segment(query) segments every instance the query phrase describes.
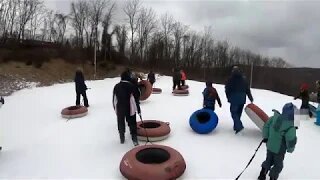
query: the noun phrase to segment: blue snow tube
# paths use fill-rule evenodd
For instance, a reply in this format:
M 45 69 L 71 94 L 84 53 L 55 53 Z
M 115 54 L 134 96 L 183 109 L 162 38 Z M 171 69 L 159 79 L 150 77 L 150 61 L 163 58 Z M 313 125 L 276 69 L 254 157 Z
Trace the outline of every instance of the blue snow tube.
M 196 132 L 200 134 L 206 134 L 212 132 L 216 127 L 218 123 L 218 117 L 215 112 L 209 109 L 202 109 L 195 111 L 191 116 L 189 120 L 190 127 Z

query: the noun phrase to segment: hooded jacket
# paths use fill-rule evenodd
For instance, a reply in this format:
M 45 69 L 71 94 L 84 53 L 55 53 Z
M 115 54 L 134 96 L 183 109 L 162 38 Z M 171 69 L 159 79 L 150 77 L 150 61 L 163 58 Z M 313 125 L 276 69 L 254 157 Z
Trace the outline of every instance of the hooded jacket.
M 280 153 L 285 153 L 286 151 L 292 153 L 294 150 L 297 140 L 296 133 L 296 129 L 294 126 L 294 105 L 291 103 L 287 103 L 283 108 L 282 114 L 275 113 L 266 123 L 264 126 L 263 131 L 263 138 L 268 139 L 267 144 L 267 149 L 272 152 L 277 154 Z
M 248 83 L 241 73 L 242 72 L 237 71 L 233 71 L 235 72 L 232 72 L 231 76 L 228 80 L 225 86 L 225 90 L 228 101 L 229 102 L 232 104 L 245 104 L 246 102 L 246 94 L 252 102 L 253 100 L 253 99 Z
M 75 79 L 74 79 L 76 87 L 76 92 L 78 93 L 82 93 L 86 91 L 87 89 L 87 87 L 85 83 L 84 77 L 82 72 L 78 70 L 79 71 L 76 71 Z
M 131 116 L 135 114 L 136 112 L 140 113 L 141 112 L 140 108 L 140 104 L 139 100 L 140 96 L 140 92 L 137 86 L 130 82 L 132 80 L 129 72 L 123 72 L 121 75 L 121 81 L 117 84 L 115 86 L 113 92 L 113 107 L 115 110 L 117 115 Z

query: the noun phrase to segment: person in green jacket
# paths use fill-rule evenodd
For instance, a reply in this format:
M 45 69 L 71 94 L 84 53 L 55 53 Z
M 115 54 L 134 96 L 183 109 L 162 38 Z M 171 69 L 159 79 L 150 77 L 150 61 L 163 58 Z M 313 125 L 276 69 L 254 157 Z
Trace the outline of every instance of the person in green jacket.
M 282 114 L 276 113 L 268 120 L 264 126 L 263 131 L 263 142 L 265 142 L 267 147 L 267 155 L 266 159 L 262 164 L 262 168 L 260 174 L 258 178 L 260 180 L 265 180 L 268 172 L 269 172 L 270 180 L 274 180 L 278 179 L 279 175 L 283 168 L 283 162 L 286 152 L 293 153 L 297 140 L 296 133 L 296 129 L 294 126 L 294 111 L 296 107 L 292 103 L 288 103 L 284 105 L 282 110 Z

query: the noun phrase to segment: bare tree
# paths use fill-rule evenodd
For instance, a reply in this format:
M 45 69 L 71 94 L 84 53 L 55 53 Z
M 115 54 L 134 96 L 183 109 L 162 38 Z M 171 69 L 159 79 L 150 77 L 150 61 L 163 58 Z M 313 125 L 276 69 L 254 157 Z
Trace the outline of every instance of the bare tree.
M 68 15 L 64 15 L 63 13 L 56 13 L 55 16 L 55 21 L 57 28 L 56 28 L 57 30 L 58 42 L 62 44 L 64 43 L 64 37 L 66 30 L 68 18 Z
M 31 20 L 32 16 L 36 13 L 38 6 L 39 6 L 44 3 L 43 2 L 39 0 L 18 0 L 19 4 L 18 3 L 19 7 L 19 18 L 18 16 L 19 29 L 18 40 L 23 39 L 24 39 L 26 24 Z
M 144 58 L 146 55 L 147 57 L 148 41 L 149 37 L 151 32 L 156 28 L 156 15 L 154 11 L 150 8 L 149 9 L 143 8 L 142 7 L 138 20 L 138 36 L 140 48 L 140 57 L 143 62 Z M 144 57 L 143 55 L 144 53 L 145 55 Z
M 127 27 L 124 25 L 116 25 L 115 28 L 115 33 L 116 33 L 118 49 L 121 56 L 124 56 L 125 54 L 125 47 L 127 40 Z
M 71 20 L 71 24 L 74 29 L 76 34 L 77 46 L 82 47 L 83 47 L 84 43 L 84 37 L 85 23 L 87 19 L 87 17 L 88 5 L 86 1 L 82 0 L 74 2 L 71 3 L 71 15 L 70 13 Z
M 165 57 L 168 58 L 169 58 L 169 52 L 168 47 L 169 49 L 168 43 L 170 36 L 171 32 L 172 34 L 173 27 L 173 23 L 174 21 L 172 16 L 167 13 L 161 16 L 161 25 L 164 38 L 165 48 Z
M 112 40 L 112 36 L 116 31 L 116 27 L 110 34 L 109 31 L 112 21 L 112 18 L 116 3 L 114 1 L 110 6 L 107 13 L 105 15 L 103 22 L 103 31 L 101 43 L 103 47 L 104 51 L 104 59 L 106 62 L 107 52 L 108 50 L 109 58 L 110 60 L 111 58 Z
M 140 0 L 127 0 L 124 9 L 125 14 L 127 15 L 130 28 L 131 34 L 131 54 L 130 56 L 132 60 L 132 56 L 135 54 L 134 43 L 134 34 L 136 33 L 137 29 L 138 14 L 140 10 L 141 5 Z

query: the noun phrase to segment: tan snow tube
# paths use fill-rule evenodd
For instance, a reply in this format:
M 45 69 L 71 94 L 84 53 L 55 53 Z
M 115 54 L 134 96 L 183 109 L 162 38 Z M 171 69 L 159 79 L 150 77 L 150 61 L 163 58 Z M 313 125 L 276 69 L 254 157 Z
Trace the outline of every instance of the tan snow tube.
M 152 86 L 150 82 L 146 80 L 143 80 L 139 82 L 139 86 L 141 91 L 140 101 L 141 99 L 142 101 L 148 99 L 152 92 Z
M 172 90 L 174 91 L 172 92 L 174 96 L 188 96 L 189 94 L 189 90 L 188 89 L 182 90 L 184 89 L 178 90 L 180 89 L 174 89 L 176 90 Z
M 169 135 L 171 130 L 168 122 L 164 122 L 155 120 L 144 120 L 143 123 L 141 121 L 137 123 L 137 131 L 138 139 L 142 141 L 146 141 L 148 140 L 152 142 L 159 141 L 166 139 Z
M 147 145 L 143 146 L 138 146 L 134 148 L 125 154 L 122 159 L 120 163 L 120 171 L 124 177 L 130 180 L 172 180 L 177 178 L 181 176 L 184 172 L 186 168 L 186 164 L 183 157 L 179 152 L 172 148 L 167 146 L 159 145 Z
M 64 108 L 61 112 L 62 117 L 65 118 L 69 119 L 82 117 L 87 115 L 88 111 L 88 109 L 84 106 L 69 106 L 71 107 Z
M 248 104 L 245 108 L 245 111 L 246 113 L 249 117 L 256 125 L 260 130 L 262 130 L 265 123 L 268 121 L 269 117 L 267 114 L 256 105 L 251 103 L 252 104 Z
M 152 94 L 158 94 L 162 93 L 162 89 L 160 88 L 152 88 Z

